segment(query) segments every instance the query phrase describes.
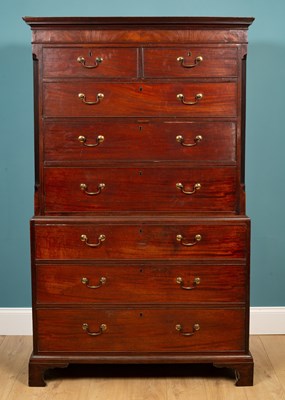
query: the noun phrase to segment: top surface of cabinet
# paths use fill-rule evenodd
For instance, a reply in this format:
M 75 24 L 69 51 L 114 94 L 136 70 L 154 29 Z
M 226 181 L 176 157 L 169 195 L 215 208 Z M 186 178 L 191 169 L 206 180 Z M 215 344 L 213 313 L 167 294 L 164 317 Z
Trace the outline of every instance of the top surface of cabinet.
M 25 22 L 32 26 L 52 26 L 54 30 L 54 25 L 108 25 L 113 28 L 117 25 L 121 27 L 123 25 L 135 25 L 139 24 L 146 25 L 164 25 L 168 24 L 169 26 L 179 24 L 184 24 L 187 28 L 191 25 L 201 26 L 206 25 L 217 25 L 218 27 L 229 26 L 236 26 L 240 28 L 244 27 L 247 28 L 255 19 L 251 17 L 173 17 L 33 17 L 27 16 L 23 18 Z

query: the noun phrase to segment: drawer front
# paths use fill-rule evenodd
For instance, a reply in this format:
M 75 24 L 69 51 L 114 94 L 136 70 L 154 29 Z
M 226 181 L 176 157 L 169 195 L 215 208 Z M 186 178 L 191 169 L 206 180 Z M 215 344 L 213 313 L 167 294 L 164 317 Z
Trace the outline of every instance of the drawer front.
M 187 168 L 164 168 L 160 167 L 152 168 L 147 167 L 137 168 L 45 168 L 45 209 L 47 213 L 68 212 L 114 211 L 175 211 L 179 212 L 186 211 L 216 211 L 231 212 L 235 211 L 236 193 L 236 171 L 235 167 Z
M 247 243 L 248 235 L 247 224 L 228 223 L 224 224 L 209 223 L 203 224 L 194 223 L 169 225 L 157 224 L 107 224 L 103 222 L 94 224 L 68 224 L 62 220 L 62 224 L 35 225 L 35 259 L 60 259 L 64 260 L 79 259 L 193 259 L 231 258 L 240 259 L 245 258 L 248 247 Z
M 144 76 L 148 78 L 167 77 L 187 78 L 194 77 L 232 77 L 237 76 L 237 48 L 222 48 L 192 47 L 180 48 L 169 48 L 165 49 L 151 48 L 145 48 L 143 52 L 144 60 Z
M 123 352 L 161 352 L 165 351 L 180 352 L 206 352 L 213 353 L 227 351 L 244 351 L 245 339 L 244 327 L 245 313 L 243 309 L 181 309 L 177 308 L 153 309 L 133 309 L 128 309 L 37 309 L 38 352 L 108 352 L 112 351 Z M 183 333 L 193 333 L 193 336 L 184 336 Z M 100 333 L 92 337 L 88 333 Z
M 237 115 L 237 84 L 233 82 L 203 83 L 176 82 L 172 84 L 163 82 L 157 83 L 116 83 L 76 81 L 72 82 L 44 83 L 44 99 L 43 112 L 45 117 L 58 117 L 119 116 L 189 116 L 204 116 L 233 117 Z M 197 100 L 198 94 L 202 94 L 203 99 Z M 182 101 L 196 103 L 191 105 L 186 104 Z M 184 95 L 183 99 L 176 97 L 180 94 Z M 87 101 L 96 104 L 86 104 Z
M 223 302 L 244 303 L 246 283 L 245 279 L 246 269 L 244 265 L 179 265 L 175 266 L 158 264 L 150 265 L 119 264 L 113 265 L 96 264 L 90 265 L 78 264 L 74 265 L 60 264 L 41 264 L 36 266 L 36 294 L 37 304 L 122 304 L 131 303 L 135 304 L 158 303 L 188 303 L 216 303 Z
M 121 77 L 128 78 L 137 78 L 138 62 L 138 50 L 135 48 L 93 48 L 86 47 L 68 48 L 43 48 L 43 76 L 47 78 L 61 78 L 78 77 L 101 78 L 116 78 Z
M 236 126 L 234 122 L 224 122 L 218 121 L 214 123 L 186 121 L 179 122 L 175 121 L 157 122 L 153 123 L 148 121 L 136 122 L 130 122 L 122 120 L 108 122 L 96 121 L 88 122 L 78 121 L 69 123 L 60 121 L 55 122 L 45 121 L 44 130 L 45 161 L 87 161 L 124 160 L 135 161 L 170 160 L 200 162 L 229 162 L 234 163 L 236 159 Z

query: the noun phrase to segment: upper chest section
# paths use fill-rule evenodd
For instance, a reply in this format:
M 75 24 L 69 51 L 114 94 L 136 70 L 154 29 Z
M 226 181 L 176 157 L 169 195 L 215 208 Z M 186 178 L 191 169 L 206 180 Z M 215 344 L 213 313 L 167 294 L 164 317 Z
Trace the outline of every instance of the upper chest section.
M 38 18 L 26 17 L 25 21 L 32 27 L 33 35 L 34 52 L 38 51 L 38 45 L 43 45 L 45 49 L 43 55 L 46 67 L 44 72 L 46 76 L 65 76 L 70 73 L 79 76 L 89 76 L 108 77 L 118 76 L 133 77 L 140 73 L 141 67 L 146 76 L 153 77 L 160 77 L 164 71 L 164 76 L 175 77 L 188 77 L 190 73 L 194 76 L 236 76 L 236 70 L 234 64 L 237 48 L 247 44 L 247 30 L 252 21 L 252 18 L 243 18 L 153 17 L 145 18 L 141 17 L 117 18 Z

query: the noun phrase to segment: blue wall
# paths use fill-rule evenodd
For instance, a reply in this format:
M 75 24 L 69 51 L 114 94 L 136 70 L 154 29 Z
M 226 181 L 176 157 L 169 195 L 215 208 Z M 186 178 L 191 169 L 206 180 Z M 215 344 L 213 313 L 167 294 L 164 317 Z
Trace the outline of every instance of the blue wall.
M 30 288 L 29 243 L 29 219 L 33 213 L 33 120 L 31 34 L 30 30 L 20 18 L 25 15 L 38 16 L 130 16 L 134 15 L 143 16 L 253 16 L 257 19 L 249 30 L 249 40 L 247 100 L 247 146 L 246 161 L 247 211 L 252 220 L 252 278 L 251 301 L 252 306 L 285 306 L 284 284 L 285 280 L 285 221 L 284 210 L 285 188 L 284 180 L 285 164 L 284 158 L 285 140 L 285 130 L 283 126 L 283 113 L 285 113 L 285 4 L 284 0 L 276 0 L 272 3 L 264 0 L 241 0 L 234 2 L 226 0 L 145 0 L 141 1 L 115 0 L 94 1 L 90 0 L 71 0 L 65 1 L 51 0 L 43 2 L 36 0 L 11 0 L 7 2 L 2 1 L 0 7 L 0 118 L 0 264 L 1 268 L 0 291 L 0 307 L 29 307 L 31 303 Z

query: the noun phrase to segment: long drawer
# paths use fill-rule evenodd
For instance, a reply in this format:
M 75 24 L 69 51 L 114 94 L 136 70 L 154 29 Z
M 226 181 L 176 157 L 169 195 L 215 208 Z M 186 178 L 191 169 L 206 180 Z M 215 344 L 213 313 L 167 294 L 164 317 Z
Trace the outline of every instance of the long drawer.
M 161 263 L 143 264 L 119 264 L 113 265 L 100 263 L 91 265 L 77 264 L 39 264 L 35 266 L 36 288 L 37 305 L 44 304 L 123 304 L 170 303 L 174 304 L 183 303 L 223 303 L 227 302 L 238 303 L 244 303 L 246 286 L 246 268 L 244 264 L 232 265 L 169 265 Z
M 238 223 L 234 221 L 216 223 L 208 221 L 200 223 L 192 221 L 188 223 L 174 220 L 173 224 L 151 223 L 107 223 L 102 220 L 92 224 L 92 219 L 87 223 L 82 223 L 79 218 L 78 223 L 68 223 L 68 219 L 62 219 L 55 223 L 47 222 L 34 225 L 34 250 L 35 258 L 50 260 L 57 259 L 61 260 L 82 259 L 169 259 L 222 259 L 226 258 L 243 259 L 247 256 L 249 235 L 248 220 Z
M 224 122 L 220 121 L 210 122 L 184 121 L 170 120 L 153 122 L 145 119 L 130 122 L 125 119 L 114 119 L 106 121 L 76 119 L 68 122 L 59 120 L 55 121 L 44 120 L 44 149 L 46 161 L 104 161 L 108 160 L 133 161 L 157 161 L 161 160 L 182 161 L 187 161 L 199 163 L 236 163 L 236 124 L 232 122 Z
M 69 212 L 114 211 L 195 211 L 204 212 L 213 211 L 234 212 L 236 205 L 236 167 L 205 167 L 195 168 L 179 167 L 173 168 L 157 167 L 126 168 L 122 167 L 116 168 L 96 168 L 63 168 L 55 167 L 45 168 L 44 175 L 45 209 L 47 213 Z
M 121 83 L 99 82 L 87 82 L 83 80 L 69 82 L 65 81 L 53 82 L 47 82 L 43 84 L 43 116 L 48 117 L 64 117 L 133 116 L 167 116 L 196 116 L 235 117 L 237 113 L 237 82 L 214 82 L 208 83 L 178 82 L 168 83 L 164 82 L 154 83 Z
M 161 352 L 165 351 L 174 352 L 201 352 L 214 353 L 228 351 L 241 352 L 245 350 L 245 311 L 241 308 L 230 309 L 176 308 L 149 309 L 141 307 L 140 309 L 117 309 L 113 308 L 103 309 L 38 309 L 36 313 L 37 353 L 52 352 L 70 352 L 74 353 L 85 352 Z M 193 334 L 185 336 L 186 333 Z

